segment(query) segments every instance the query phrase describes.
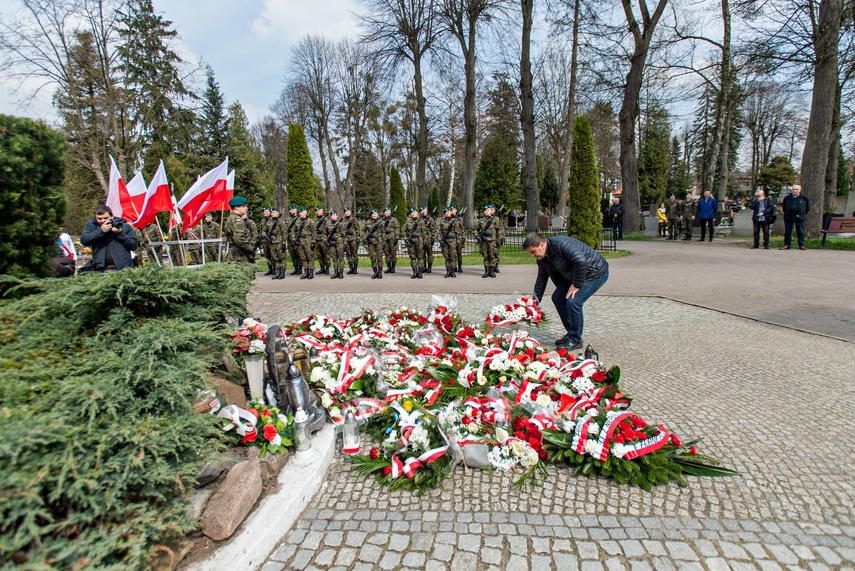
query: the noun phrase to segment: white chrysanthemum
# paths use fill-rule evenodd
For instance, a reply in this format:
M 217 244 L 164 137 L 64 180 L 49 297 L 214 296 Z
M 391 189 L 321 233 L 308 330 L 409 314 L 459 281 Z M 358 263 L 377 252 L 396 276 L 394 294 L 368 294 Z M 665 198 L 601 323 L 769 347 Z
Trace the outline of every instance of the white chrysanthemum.
M 562 425 L 562 429 L 567 433 L 570 434 L 574 433 L 576 426 L 576 422 L 572 420 L 565 420 Z
M 468 432 L 473 434 L 479 432 L 481 427 L 479 423 L 475 422 L 472 422 L 465 426 L 467 427 Z
M 588 391 L 594 388 L 592 381 L 588 378 L 584 377 L 580 377 L 572 382 L 572 387 L 579 393 Z
M 410 434 L 408 444 L 411 450 L 416 451 L 427 451 L 430 445 L 428 432 L 423 425 L 417 424 Z
M 615 443 L 610 449 L 610 453 L 614 456 L 618 458 L 622 458 L 629 450 L 629 448 L 623 444 Z
M 322 383 L 329 379 L 330 375 L 328 370 L 321 366 L 315 366 L 311 371 L 310 376 L 310 380 L 314 383 Z

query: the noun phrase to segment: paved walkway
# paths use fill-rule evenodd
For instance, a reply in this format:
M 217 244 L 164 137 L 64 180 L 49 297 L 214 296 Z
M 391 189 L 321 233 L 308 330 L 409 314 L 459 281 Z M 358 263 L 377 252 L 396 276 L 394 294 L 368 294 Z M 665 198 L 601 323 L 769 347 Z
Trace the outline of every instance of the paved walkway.
M 633 408 L 650 421 L 665 422 L 685 439 L 703 438 L 701 448 L 740 472 L 740 477 L 721 479 L 691 478 L 688 488 L 670 485 L 646 492 L 605 480 L 574 477 L 567 469 L 551 465 L 544 487 L 518 492 L 511 489 L 512 478 L 498 473 L 457 469 L 440 487 L 419 498 L 408 492 L 391 492 L 357 476 L 340 456 L 334 461 L 319 495 L 273 552 L 263 569 L 450 569 L 455 570 L 532 569 L 855 569 L 855 488 L 850 477 L 855 455 L 847 444 L 855 416 L 852 405 L 855 356 L 852 343 L 660 298 L 627 295 L 667 295 L 654 284 L 670 282 L 709 292 L 708 308 L 731 295 L 722 290 L 728 278 L 707 265 L 712 280 L 705 289 L 697 285 L 697 276 L 678 267 L 677 275 L 645 277 L 644 261 L 684 255 L 683 264 L 700 255 L 708 262 L 732 258 L 744 268 L 750 255 L 778 257 L 778 264 L 767 262 L 767 269 L 783 264 L 785 253 L 796 264 L 816 265 L 795 258 L 816 255 L 828 260 L 828 252 L 757 252 L 723 244 L 675 244 L 628 243 L 637 256 L 613 261 L 608 291 L 591 299 L 586 306 L 586 341 L 593 343 L 604 363 L 621 365 L 623 387 L 634 397 Z M 381 281 L 347 277 L 351 280 L 312 280 L 317 292 L 271 292 L 264 279 L 250 300 L 255 314 L 270 322 L 288 322 L 311 312 L 348 316 L 361 306 L 428 306 L 431 293 L 402 293 L 410 279 L 382 279 L 383 292 L 348 292 L 344 289 L 379 288 Z M 530 289 L 532 267 L 509 267 L 495 280 L 468 277 L 456 281 L 433 275 L 420 282 L 422 292 L 458 290 L 456 297 L 465 318 L 480 319 L 495 303 L 512 299 L 511 291 Z M 828 304 L 810 278 L 798 292 L 785 290 L 783 272 L 769 283 L 756 271 L 748 292 L 771 288 L 790 301 L 791 309 L 808 313 L 810 304 Z M 829 288 L 851 288 L 852 275 L 829 271 Z M 852 272 L 852 253 L 836 251 L 831 257 Z M 551 310 L 552 330 L 536 334 L 547 341 L 558 336 L 556 315 Z M 297 283 L 293 279 L 275 282 L 285 290 Z M 734 314 L 754 307 L 743 302 Z M 502 285 L 505 294 L 485 292 Z M 815 322 L 827 328 L 829 319 Z

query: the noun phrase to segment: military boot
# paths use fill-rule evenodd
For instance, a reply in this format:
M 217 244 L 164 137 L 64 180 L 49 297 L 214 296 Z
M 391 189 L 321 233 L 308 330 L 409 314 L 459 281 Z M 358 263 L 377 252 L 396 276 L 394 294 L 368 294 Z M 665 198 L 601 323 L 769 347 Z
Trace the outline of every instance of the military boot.
M 378 269 L 376 266 L 372 266 L 373 273 L 371 279 L 377 279 L 377 275 Z
M 484 268 L 485 270 L 482 276 L 482 278 L 488 278 L 491 272 L 491 266 L 486 266 L 485 264 Z
M 271 275 L 275 275 L 276 273 L 275 269 L 273 265 L 269 265 L 269 269 L 268 270 L 264 275 L 267 276 Z
M 417 268 L 413 268 L 412 270 L 412 274 L 411 279 L 416 279 L 417 277 L 417 272 L 418 272 Z
M 426 273 L 432 273 L 432 263 L 428 263 L 426 271 Z
M 489 274 L 488 274 L 490 278 L 495 278 L 496 276 L 496 274 L 497 266 L 491 266 L 490 269 Z
M 444 276 L 444 278 L 448 278 L 451 277 L 451 271 L 448 267 Z
M 495 268 L 494 269 L 495 273 L 500 273 L 499 266 L 497 265 L 493 267 Z
M 304 279 L 308 279 L 309 275 L 309 270 L 307 267 L 304 271 L 304 272 L 299 279 L 303 280 Z
M 387 266 L 385 270 L 384 269 L 384 273 L 392 273 L 392 266 L 391 262 L 387 262 Z
M 358 275 L 358 265 L 359 265 L 358 261 L 356 262 L 354 262 L 353 267 L 353 272 L 352 270 L 353 275 Z
M 454 268 L 452 267 L 450 271 L 450 277 L 452 278 L 456 278 L 456 273 Z
M 383 278 L 382 265 L 382 264 L 377 266 L 377 277 L 378 279 L 382 279 Z
M 420 268 L 418 268 L 416 274 L 416 278 L 421 279 L 423 278 L 422 269 Z
M 306 279 L 310 279 L 310 280 L 314 278 L 314 274 L 315 272 L 313 268 L 312 268 L 308 270 L 308 278 Z
M 391 264 L 391 268 L 390 273 L 394 274 L 396 271 L 397 259 L 393 260 Z
M 344 279 L 344 269 L 342 268 L 341 267 L 338 271 L 338 279 Z
M 294 270 L 289 274 L 292 275 L 298 275 L 302 273 L 302 267 L 298 265 L 295 265 Z

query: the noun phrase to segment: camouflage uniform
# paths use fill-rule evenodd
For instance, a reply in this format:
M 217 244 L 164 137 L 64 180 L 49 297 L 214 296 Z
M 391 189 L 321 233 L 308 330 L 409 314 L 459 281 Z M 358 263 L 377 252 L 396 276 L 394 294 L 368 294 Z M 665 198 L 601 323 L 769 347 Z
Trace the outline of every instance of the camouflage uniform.
M 272 218 L 270 209 L 265 207 L 264 210 L 264 214 L 259 226 L 258 242 L 262 249 L 265 258 L 268 262 L 269 268 L 265 275 L 273 275 L 273 265 L 271 259 L 271 250 L 270 245 L 266 239 L 272 224 Z
M 254 225 L 251 220 L 243 218 L 233 211 L 229 216 L 224 225 L 223 232 L 229 244 L 228 260 L 233 262 L 253 264 L 255 260 L 255 234 L 253 234 Z
M 495 219 L 493 226 L 497 232 L 496 237 L 496 256 L 494 268 L 495 274 L 500 272 L 499 268 L 501 253 L 501 249 L 505 241 L 506 231 L 506 219 L 499 215 L 494 215 Z
M 457 272 L 462 272 L 462 258 L 466 240 L 466 229 L 462 217 L 455 215 L 454 229 L 452 232 L 456 237 L 456 252 Z
M 485 216 L 480 219 L 476 228 L 477 236 L 476 240 L 480 242 L 480 251 L 483 258 L 485 271 L 481 278 L 495 277 L 495 267 L 498 263 L 497 243 L 496 242 L 498 231 L 497 229 L 498 219 L 492 215 Z
M 395 268 L 397 263 L 398 233 L 400 229 L 400 225 L 396 218 L 390 214 L 389 216 L 383 216 L 383 234 L 384 238 L 383 249 L 387 266 L 386 273 L 395 273 Z
M 307 217 L 300 217 L 297 221 L 294 228 L 294 242 L 299 254 L 299 262 L 304 271 L 300 279 L 313 279 L 314 275 L 314 249 L 316 230 L 316 221 L 312 220 Z
M 149 244 L 152 242 L 161 242 L 164 240 L 158 225 L 152 222 L 151 224 L 147 225 L 144 231 L 146 238 L 146 243 Z M 152 260 L 159 265 L 162 263 L 162 246 L 156 246 L 154 247 L 149 247 L 147 253 Z
M 295 229 L 298 223 L 299 217 L 296 212 L 296 208 L 290 208 L 288 213 L 286 229 L 285 229 L 287 236 L 287 249 L 290 253 L 293 268 L 295 269 L 289 275 L 297 275 L 302 273 L 302 266 L 299 253 L 294 239 L 295 233 Z
M 210 222 L 203 221 L 200 225 L 200 237 L 206 240 L 213 239 L 217 239 L 220 235 L 220 229 L 218 224 L 213 221 Z M 216 242 L 206 242 L 204 246 L 205 250 L 205 263 L 211 263 L 219 261 L 218 253 L 219 254 L 221 244 Z
M 267 235 L 271 258 L 270 261 L 274 270 L 273 279 L 284 279 L 287 263 L 287 244 L 288 238 L 286 221 L 280 216 L 271 216 L 271 224 Z
M 173 267 L 184 266 L 186 265 L 186 254 L 189 244 L 174 244 L 169 246 L 169 253 L 171 261 Z M 181 233 L 179 227 L 175 225 L 169 232 L 168 237 L 169 241 L 183 241 L 184 237 Z
M 133 263 L 134 267 L 142 267 L 144 260 L 149 255 L 147 253 L 149 240 L 146 234 L 143 230 L 134 227 L 134 232 L 139 245 L 135 252 Z
M 322 212 L 315 220 L 315 249 L 320 269 L 317 274 L 328 274 L 330 265 L 329 256 L 329 250 L 325 243 L 327 228 L 329 220 Z
M 413 274 L 411 279 L 422 279 L 422 270 L 425 266 L 424 253 L 424 243 L 427 236 L 432 237 L 430 230 L 425 223 L 424 219 L 419 216 L 417 211 L 411 209 L 411 214 L 416 213 L 415 217 L 410 216 L 405 223 L 402 231 L 402 235 L 407 246 Z
M 345 251 L 349 267 L 348 274 L 357 274 L 359 259 L 358 254 L 359 242 L 361 234 L 361 226 L 359 220 L 352 216 L 346 215 L 342 223 L 344 227 L 345 235 Z
M 343 223 L 338 219 L 336 214 L 336 220 L 329 219 L 324 233 L 324 241 L 329 253 L 330 261 L 334 270 L 331 279 L 343 279 L 343 275 L 345 262 L 344 257 L 345 228 Z
M 363 227 L 363 238 L 373 271 L 372 279 L 382 279 L 383 253 L 384 240 L 383 233 L 383 220 L 378 217 L 374 217 L 377 211 L 372 211 L 372 215 Z
M 202 256 L 202 247 L 201 243 L 195 241 L 200 239 L 201 233 L 201 222 L 194 227 L 189 228 L 185 233 L 184 239 L 191 241 L 186 246 L 192 265 L 200 265 L 203 263 Z
M 437 238 L 436 234 L 437 228 L 435 219 L 429 215 L 424 208 L 420 217 L 425 229 L 423 239 L 423 253 L 422 257 L 426 265 L 422 269 L 428 273 L 432 273 L 432 267 L 434 259 L 433 244 Z
M 694 222 L 693 217 L 695 217 L 697 212 L 697 203 L 691 198 L 687 197 L 682 203 L 682 207 L 681 211 L 682 215 L 682 221 L 684 236 L 683 240 L 692 240 L 693 226 Z
M 677 239 L 677 225 L 682 212 L 682 204 L 675 199 L 673 200 L 669 200 L 666 204 L 666 215 L 668 222 L 669 237 L 666 239 L 671 240 Z
M 455 233 L 455 227 L 458 219 L 451 216 L 451 211 L 446 209 L 444 218 L 440 219 L 437 226 L 437 233 L 442 253 L 445 260 L 446 273 L 444 277 L 456 277 L 455 271 L 456 267 L 457 243 L 457 237 Z

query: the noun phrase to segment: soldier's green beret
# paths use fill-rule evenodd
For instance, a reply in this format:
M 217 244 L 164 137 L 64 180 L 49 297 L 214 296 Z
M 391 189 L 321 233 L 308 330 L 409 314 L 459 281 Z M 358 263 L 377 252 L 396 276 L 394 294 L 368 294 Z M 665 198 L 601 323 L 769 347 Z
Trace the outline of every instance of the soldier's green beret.
M 297 208 L 298 212 L 303 212 L 307 211 L 307 208 L 305 206 L 301 206 Z
M 428 208 L 425 204 L 421 205 L 421 210 L 426 210 Z
M 384 210 L 391 210 L 391 209 L 387 204 L 384 208 Z
M 414 206 L 410 206 L 408 211 L 410 212 L 408 213 L 417 212 L 417 210 Z
M 345 205 L 343 208 L 343 211 L 347 211 L 351 210 L 350 206 Z
M 263 210 L 267 210 L 270 211 L 271 209 L 271 207 L 269 206 L 265 206 L 264 205 Z
M 290 210 L 296 210 L 297 208 L 298 207 L 294 204 L 290 204 L 289 209 Z
M 373 213 L 377 213 L 378 212 L 376 208 L 372 208 L 369 213 L 369 214 Z
M 317 205 L 315 208 L 316 212 L 318 210 L 322 210 L 324 207 L 321 205 Z
M 228 203 L 230 207 L 235 207 L 242 206 L 247 204 L 247 199 L 242 196 L 234 196 Z
M 279 212 L 278 208 L 274 206 L 273 206 L 268 209 L 272 212 Z
M 208 217 L 213 217 L 213 213 L 212 212 L 208 212 L 203 216 Z
M 333 209 L 333 210 L 328 211 L 329 214 L 337 214 L 337 211 Z

